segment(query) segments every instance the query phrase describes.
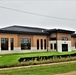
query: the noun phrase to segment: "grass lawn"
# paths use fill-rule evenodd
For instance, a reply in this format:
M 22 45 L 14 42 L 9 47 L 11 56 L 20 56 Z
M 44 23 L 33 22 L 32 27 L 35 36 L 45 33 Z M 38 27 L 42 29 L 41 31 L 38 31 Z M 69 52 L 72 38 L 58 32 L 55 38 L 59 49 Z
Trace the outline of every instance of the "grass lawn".
M 76 71 L 76 63 L 69 63 L 67 64 L 58 64 L 47 66 L 45 66 L 34 67 L 26 68 L 17 69 L 5 70 L 0 70 L 0 75 L 53 75 L 59 73 L 69 72 L 72 71 Z
M 76 53 L 76 51 L 72 51 L 74 52 L 39 52 L 35 53 L 37 52 L 29 53 L 25 53 L 13 54 L 6 54 L 0 55 L 1 56 L 0 59 L 0 65 L 8 65 L 12 64 L 17 63 L 19 58 L 23 57 L 27 57 L 40 56 L 45 56 L 58 55 L 67 54 Z

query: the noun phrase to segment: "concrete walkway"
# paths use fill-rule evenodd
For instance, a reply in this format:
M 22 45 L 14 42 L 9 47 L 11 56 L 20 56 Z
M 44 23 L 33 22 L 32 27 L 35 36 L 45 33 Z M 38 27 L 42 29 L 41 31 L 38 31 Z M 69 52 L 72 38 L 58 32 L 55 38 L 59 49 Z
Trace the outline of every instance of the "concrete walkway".
M 76 62 L 76 61 L 70 61 L 66 62 L 62 62 L 54 63 L 45 64 L 35 65 L 23 66 L 16 67 L 4 68 L 0 68 L 0 70 L 7 70 L 11 69 L 24 68 L 32 67 L 43 66 L 51 65 L 58 64 L 63 64 Z M 75 73 L 75 75 L 76 75 L 76 74 Z
M 73 71 L 71 72 L 59 74 L 54 74 L 57 75 L 76 75 L 76 71 Z

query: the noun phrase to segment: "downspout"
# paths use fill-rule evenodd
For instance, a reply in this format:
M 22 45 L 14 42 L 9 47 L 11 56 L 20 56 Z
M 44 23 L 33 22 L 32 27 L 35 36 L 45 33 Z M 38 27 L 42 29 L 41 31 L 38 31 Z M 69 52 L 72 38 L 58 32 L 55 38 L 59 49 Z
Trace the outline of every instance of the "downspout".
M 48 34 L 47 36 L 47 53 L 48 51 Z
M 58 51 L 57 42 L 57 28 L 56 31 L 56 53 Z

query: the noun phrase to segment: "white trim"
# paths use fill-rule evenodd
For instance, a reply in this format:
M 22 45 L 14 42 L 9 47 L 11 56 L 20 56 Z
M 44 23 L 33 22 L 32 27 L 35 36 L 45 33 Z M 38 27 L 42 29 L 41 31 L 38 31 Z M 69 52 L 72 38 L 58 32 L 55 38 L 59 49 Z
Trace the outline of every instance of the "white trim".
M 75 46 L 74 46 L 70 48 L 73 50 L 76 50 Z
M 6 54 L 17 53 L 21 53 L 34 52 L 43 52 L 48 50 L 46 49 L 47 50 L 42 49 L 41 51 L 41 49 L 37 50 L 37 47 L 31 47 L 31 49 L 29 50 L 21 50 L 21 47 L 14 47 L 14 50 L 4 50 L 0 50 L 0 54 Z M 8 48 L 10 49 L 10 47 Z
M 1 48 L 0 46 L 0 50 L 1 52 Z
M 49 41 L 49 43 L 56 43 L 56 39 L 55 41 Z
M 17 51 L 21 50 L 21 47 L 14 47 L 14 52 L 16 50 Z
M 58 50 L 58 52 L 62 52 L 62 44 L 68 44 L 68 52 L 70 52 L 71 51 L 71 41 L 57 40 L 57 50 Z M 54 50 L 54 43 L 56 43 L 56 40 L 55 41 L 49 41 L 49 47 L 50 47 L 50 44 L 53 44 L 53 49 L 52 50 Z M 51 49 L 50 49 L 51 50 Z
M 8 48 L 9 52 L 11 49 L 9 46 Z
M 71 50 L 71 41 L 68 41 L 58 40 L 57 43 L 58 52 L 62 52 L 62 44 L 68 44 L 68 52 L 72 51 Z

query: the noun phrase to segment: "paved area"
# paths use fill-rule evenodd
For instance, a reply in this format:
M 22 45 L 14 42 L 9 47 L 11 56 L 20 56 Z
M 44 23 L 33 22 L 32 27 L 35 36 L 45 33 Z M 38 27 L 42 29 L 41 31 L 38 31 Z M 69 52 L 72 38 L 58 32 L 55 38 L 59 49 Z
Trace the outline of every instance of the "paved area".
M 4 68 L 0 68 L 0 70 L 7 70 L 11 69 L 24 68 L 32 67 L 43 66 L 49 65 L 60 64 L 71 63 L 76 62 L 76 61 L 67 61 L 69 62 L 64 62 L 52 63 L 46 64 L 34 65 L 24 66 L 16 67 Z M 76 74 L 75 73 L 75 75 L 76 75 Z
M 57 75 L 76 75 L 76 71 L 74 71 L 72 72 L 65 73 L 59 74 L 54 74 Z

